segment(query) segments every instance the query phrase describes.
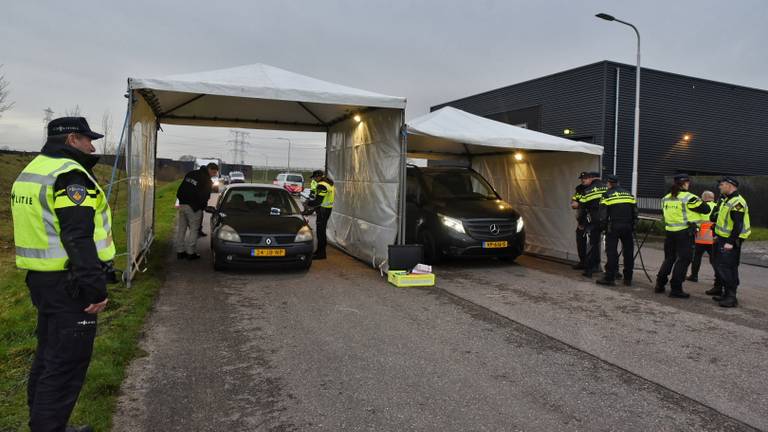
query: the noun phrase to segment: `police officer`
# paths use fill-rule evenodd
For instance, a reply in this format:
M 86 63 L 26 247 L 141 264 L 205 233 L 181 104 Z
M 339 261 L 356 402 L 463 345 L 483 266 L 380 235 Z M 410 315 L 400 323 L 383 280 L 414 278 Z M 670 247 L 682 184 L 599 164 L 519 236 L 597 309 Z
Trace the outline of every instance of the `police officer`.
M 310 200 L 316 193 L 317 185 L 319 180 L 323 177 L 324 173 L 322 170 L 316 170 L 312 172 L 310 186 Z
M 599 220 L 599 205 L 604 193 L 608 190 L 600 179 L 600 174 L 596 172 L 588 172 L 587 178 L 583 194 L 579 200 L 579 212 L 578 221 L 579 225 L 584 227 L 585 233 L 588 239 L 583 276 L 590 277 L 595 273 L 600 271 L 600 252 L 601 230 Z
M 613 285 L 618 272 L 618 243 L 621 242 L 623 253 L 623 284 L 630 287 L 632 281 L 634 265 L 634 231 L 638 218 L 638 212 L 636 199 L 632 194 L 621 187 L 617 177 L 609 174 L 606 178 L 608 190 L 600 201 L 600 225 L 606 233 L 606 251 L 607 257 L 606 272 L 603 278 L 595 282 L 602 285 Z
M 709 220 L 711 212 L 715 207 L 713 191 L 705 190 L 701 196 L 702 201 L 706 203 L 710 209 L 710 213 L 702 215 L 697 222 L 697 228 L 694 242 L 695 244 L 693 258 L 691 264 L 690 274 L 687 278 L 688 281 L 698 282 L 698 275 L 703 255 L 706 253 L 710 263 L 714 270 L 713 254 L 714 234 L 713 229 L 714 223 Z M 710 295 L 718 295 L 721 288 L 712 293 L 706 292 Z M 720 285 L 716 275 L 716 286 Z
M 316 208 L 317 214 L 316 224 L 317 238 L 317 249 L 312 259 L 326 259 L 326 251 L 327 241 L 326 232 L 327 224 L 331 215 L 333 207 L 335 194 L 334 183 L 329 177 L 324 174 L 318 179 L 317 183 L 315 196 L 311 198 L 308 204 L 311 208 Z
M 688 191 L 690 184 L 690 177 L 686 174 L 679 174 L 674 177 L 669 193 L 662 198 L 662 209 L 665 227 L 664 260 L 658 272 L 654 292 L 659 293 L 665 292 L 665 286 L 671 272 L 670 289 L 669 297 L 678 298 L 688 298 L 689 294 L 683 291 L 682 286 L 691 258 L 693 247 L 697 216 L 690 213 L 708 214 L 710 210 L 709 206 L 696 196 Z
M 212 182 L 211 177 L 218 175 L 219 167 L 214 163 L 210 163 L 187 173 L 181 183 L 177 191 L 177 196 L 179 203 L 179 207 L 175 242 L 178 259 L 187 259 L 192 260 L 199 259 L 200 255 L 196 252 L 197 242 L 202 226 L 203 211 L 208 204 L 212 190 Z
M 104 136 L 92 131 L 83 117 L 63 117 L 48 123 L 48 138 L 40 154 L 27 165 L 13 184 L 11 199 L 17 267 L 28 270 L 26 280 L 32 301 L 37 310 L 37 347 L 28 380 L 28 400 L 31 431 L 91 431 L 90 427 L 73 428 L 66 425 L 83 384 L 91 357 L 96 330 L 97 316 L 107 305 L 107 272 L 116 253 L 111 232 L 111 212 L 104 192 L 95 179 L 92 170 L 98 159 L 91 155 L 96 150 L 91 142 Z
M 576 243 L 579 262 L 571 267 L 576 270 L 585 270 L 585 262 L 587 247 L 586 235 L 584 226 L 577 222 L 576 235 Z M 578 215 L 579 202 L 588 183 L 588 172 L 581 172 L 578 177 L 581 183 L 576 186 L 574 194 L 572 195 L 570 204 L 572 209 L 577 210 L 577 217 Z
M 715 223 L 715 230 L 716 241 L 714 250 L 715 254 L 714 258 L 716 271 L 723 285 L 723 292 L 713 297 L 721 307 L 734 307 L 738 305 L 736 293 L 739 282 L 738 267 L 740 263 L 741 246 L 751 233 L 749 210 L 746 200 L 738 192 L 739 183 L 737 179 L 726 175 L 719 182 L 719 189 L 723 197 L 715 211 L 713 211 L 711 218 Z

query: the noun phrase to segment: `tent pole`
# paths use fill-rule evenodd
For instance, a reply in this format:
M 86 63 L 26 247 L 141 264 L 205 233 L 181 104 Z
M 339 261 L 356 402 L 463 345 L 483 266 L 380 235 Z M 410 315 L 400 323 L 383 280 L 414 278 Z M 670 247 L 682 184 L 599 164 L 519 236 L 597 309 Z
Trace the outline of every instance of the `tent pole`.
M 133 267 L 132 236 L 131 219 L 130 219 L 133 197 L 131 183 L 133 182 L 132 175 L 131 153 L 132 129 L 132 120 L 133 92 L 130 87 L 130 82 L 129 80 L 128 93 L 127 126 L 125 137 L 125 163 L 129 186 L 128 195 L 128 205 L 125 207 L 128 214 L 126 230 L 126 245 L 127 258 L 126 269 L 123 276 L 127 287 L 130 288 L 133 274 Z
M 407 150 L 407 130 L 404 121 L 404 113 L 402 113 L 401 130 L 401 147 L 400 170 L 399 200 L 398 237 L 397 245 L 405 245 L 405 233 L 406 205 L 405 200 L 407 176 L 406 158 Z

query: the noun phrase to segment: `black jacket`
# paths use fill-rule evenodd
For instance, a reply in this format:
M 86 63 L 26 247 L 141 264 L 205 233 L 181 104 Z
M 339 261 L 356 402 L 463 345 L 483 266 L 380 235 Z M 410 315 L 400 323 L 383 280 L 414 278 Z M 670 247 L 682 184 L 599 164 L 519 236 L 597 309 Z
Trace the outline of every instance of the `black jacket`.
M 607 188 L 602 181 L 596 179 L 589 185 L 585 187 L 579 202 L 579 210 L 577 218 L 580 225 L 595 229 L 599 228 L 599 204 L 603 195 L 607 190 Z
M 605 193 L 601 201 L 599 213 L 601 228 L 611 230 L 619 229 L 634 228 L 638 219 L 639 214 L 636 202 L 615 202 L 625 199 L 635 200 L 630 192 L 618 186 L 616 186 Z
M 102 302 L 107 296 L 106 280 L 93 238 L 95 210 L 91 207 L 77 205 L 55 210 L 60 226 L 60 239 L 68 255 L 69 260 L 68 265 L 72 276 L 82 299 L 89 304 Z M 49 137 L 41 152 L 48 157 L 73 159 L 81 165 L 93 176 L 92 169 L 98 161 L 98 157 L 88 155 L 66 144 L 62 137 Z M 64 190 L 69 186 L 79 185 L 89 189 L 95 189 L 93 182 L 83 173 L 76 171 L 72 171 L 58 176 L 54 186 L 54 194 Z
M 207 205 L 212 191 L 212 181 L 205 165 L 199 169 L 187 173 L 177 191 L 177 196 L 179 203 L 189 205 L 192 209 L 196 211 L 204 209 Z

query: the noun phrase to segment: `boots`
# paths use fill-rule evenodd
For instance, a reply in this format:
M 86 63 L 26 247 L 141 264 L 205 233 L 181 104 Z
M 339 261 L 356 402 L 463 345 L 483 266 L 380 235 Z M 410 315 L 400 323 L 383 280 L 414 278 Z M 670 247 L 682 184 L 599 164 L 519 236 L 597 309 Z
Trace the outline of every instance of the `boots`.
M 596 284 L 603 285 L 611 286 L 615 286 L 615 283 L 614 278 L 608 277 L 610 276 L 605 275 L 603 278 L 595 280 Z
M 710 289 L 706 291 L 705 292 L 706 295 L 722 297 L 724 293 L 723 292 L 723 288 L 724 287 L 715 285 Z
M 690 295 L 682 290 L 682 286 L 678 287 L 676 287 L 672 286 L 669 295 L 669 297 L 674 298 L 682 298 L 680 299 L 688 298 L 691 296 Z
M 661 281 L 657 280 L 657 281 L 654 288 L 654 293 L 664 293 L 665 291 L 665 283 L 661 283 Z
M 725 289 L 725 293 L 722 297 L 719 302 L 719 306 L 728 308 L 735 307 L 739 304 L 736 297 L 736 289 Z

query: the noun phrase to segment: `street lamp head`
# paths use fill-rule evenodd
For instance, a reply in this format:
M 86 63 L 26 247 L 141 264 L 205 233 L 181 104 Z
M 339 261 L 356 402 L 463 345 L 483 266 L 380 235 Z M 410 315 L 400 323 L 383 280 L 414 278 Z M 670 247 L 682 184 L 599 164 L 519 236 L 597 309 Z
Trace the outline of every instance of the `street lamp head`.
M 615 19 L 616 18 L 611 15 L 603 13 L 599 13 L 595 15 L 596 17 L 609 21 L 614 21 Z

